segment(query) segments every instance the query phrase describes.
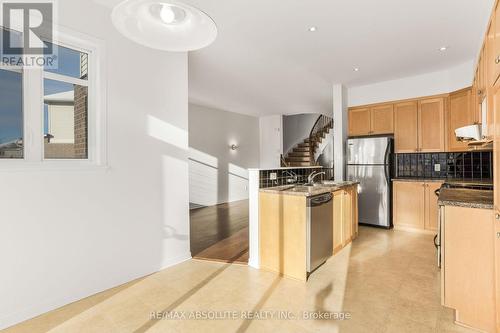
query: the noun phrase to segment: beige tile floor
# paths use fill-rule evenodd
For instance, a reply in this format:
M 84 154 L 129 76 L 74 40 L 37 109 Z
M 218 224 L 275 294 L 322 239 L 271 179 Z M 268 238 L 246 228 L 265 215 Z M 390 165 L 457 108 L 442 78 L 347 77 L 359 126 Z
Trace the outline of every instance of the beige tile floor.
M 472 332 L 453 323 L 453 311 L 440 306 L 439 293 L 439 271 L 436 267 L 432 236 L 367 228 L 361 228 L 359 238 L 315 272 L 306 284 L 282 278 L 270 272 L 259 271 L 243 265 L 233 265 L 192 260 L 45 314 L 6 330 L 10 333 L 61 332 L 235 332 Z M 161 312 L 174 311 L 178 314 L 188 315 L 197 311 L 249 311 L 264 315 L 290 312 L 296 319 L 246 320 L 242 319 L 220 320 L 151 319 L 151 312 Z M 352 316 L 347 320 L 310 320 L 298 319 L 302 311 L 345 312 Z

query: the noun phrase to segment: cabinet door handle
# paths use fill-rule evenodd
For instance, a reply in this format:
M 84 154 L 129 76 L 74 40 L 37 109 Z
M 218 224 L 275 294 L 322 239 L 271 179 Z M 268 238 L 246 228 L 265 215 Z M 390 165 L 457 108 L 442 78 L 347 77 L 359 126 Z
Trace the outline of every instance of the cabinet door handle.
M 500 214 L 496 213 L 498 214 L 495 214 L 495 216 L 496 220 L 500 220 Z
M 500 55 L 498 56 L 497 56 L 495 60 L 495 64 L 500 64 Z

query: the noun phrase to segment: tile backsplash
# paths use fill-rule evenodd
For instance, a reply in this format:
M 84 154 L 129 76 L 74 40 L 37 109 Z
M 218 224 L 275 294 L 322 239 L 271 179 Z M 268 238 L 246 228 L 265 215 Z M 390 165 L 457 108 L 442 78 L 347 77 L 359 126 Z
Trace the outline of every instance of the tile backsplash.
M 468 152 L 446 153 L 395 154 L 395 170 L 396 178 L 443 178 L 485 180 L 489 180 L 493 178 L 492 171 L 492 152 Z
M 333 179 L 334 175 L 333 168 L 326 168 L 319 167 L 315 168 L 306 168 L 286 169 L 264 170 L 260 170 L 260 185 L 259 183 L 260 188 L 265 188 L 285 185 L 289 184 L 287 180 L 292 178 L 292 175 L 297 175 L 297 183 L 306 183 L 308 177 L 313 171 L 320 172 L 326 172 L 326 175 L 321 175 L 315 178 L 315 181 L 326 180 Z M 272 179 L 274 175 L 276 176 L 275 179 Z

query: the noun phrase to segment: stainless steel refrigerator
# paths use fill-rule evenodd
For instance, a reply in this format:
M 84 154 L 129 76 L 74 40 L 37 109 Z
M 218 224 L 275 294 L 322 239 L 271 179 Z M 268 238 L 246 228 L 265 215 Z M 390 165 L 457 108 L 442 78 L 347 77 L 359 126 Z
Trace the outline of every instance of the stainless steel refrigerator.
M 390 228 L 392 224 L 391 191 L 392 187 L 391 180 L 393 141 L 392 137 L 376 137 L 372 138 L 356 138 L 347 140 L 347 179 L 361 182 L 358 188 L 359 200 L 359 223 L 381 227 Z

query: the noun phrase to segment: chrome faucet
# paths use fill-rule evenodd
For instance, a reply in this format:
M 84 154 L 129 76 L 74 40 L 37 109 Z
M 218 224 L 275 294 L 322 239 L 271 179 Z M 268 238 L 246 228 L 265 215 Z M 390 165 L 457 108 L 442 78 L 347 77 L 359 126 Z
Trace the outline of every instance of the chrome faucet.
M 288 174 L 290 176 L 286 177 L 287 184 L 288 183 L 297 183 L 298 181 L 298 176 L 292 171 L 287 171 L 289 170 L 285 171 L 284 170 L 284 175 Z
M 326 172 L 319 172 L 313 171 L 308 177 L 308 184 L 311 185 L 314 183 L 314 178 L 315 178 L 320 175 L 326 175 Z

